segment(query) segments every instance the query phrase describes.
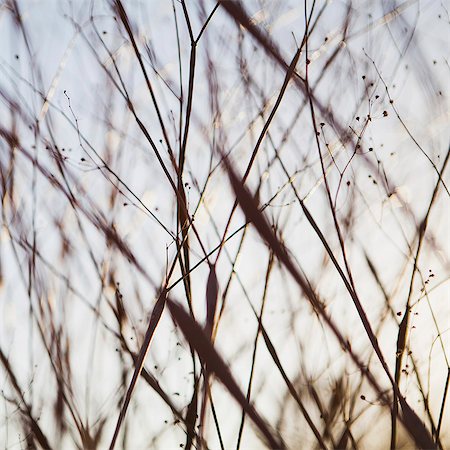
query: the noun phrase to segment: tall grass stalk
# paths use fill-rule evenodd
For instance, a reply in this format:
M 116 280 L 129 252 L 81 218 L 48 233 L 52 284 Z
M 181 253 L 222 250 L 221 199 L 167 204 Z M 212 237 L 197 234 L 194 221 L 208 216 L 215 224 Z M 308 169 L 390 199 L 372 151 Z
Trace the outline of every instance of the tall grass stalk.
M 0 177 L 1 211 L 0 260 L 0 371 L 2 407 L 0 441 L 4 448 L 83 449 L 229 449 L 233 448 L 310 449 L 450 448 L 448 395 L 450 375 L 448 323 L 450 318 L 449 205 L 449 13 L 443 2 L 395 1 L 174 1 L 135 2 L 127 0 L 48 1 L 6 0 L 0 6 Z

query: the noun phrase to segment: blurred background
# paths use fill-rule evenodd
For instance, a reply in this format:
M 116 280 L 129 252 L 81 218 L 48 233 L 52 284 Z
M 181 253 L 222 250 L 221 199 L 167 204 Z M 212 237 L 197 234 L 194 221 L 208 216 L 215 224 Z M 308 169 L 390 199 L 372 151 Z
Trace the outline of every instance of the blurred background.
M 148 350 L 115 444 L 123 449 L 230 448 L 254 449 L 272 446 L 239 397 L 229 391 L 231 377 L 273 435 L 288 448 L 418 448 L 398 404 L 394 384 L 423 423 L 438 448 L 450 448 L 448 421 L 450 292 L 449 233 L 449 62 L 450 15 L 445 1 L 254 1 L 217 3 L 212 1 L 3 0 L 0 5 L 0 160 L 1 225 L 0 248 L 0 442 L 4 448 L 109 448 L 139 354 Z M 205 383 L 205 357 L 201 355 L 201 336 L 187 332 L 165 308 L 159 318 L 154 308 L 162 289 L 188 312 L 191 322 L 212 327 L 211 343 L 230 372 L 216 371 Z M 144 340 L 152 313 L 156 320 L 149 340 Z M 207 304 L 215 304 L 215 315 L 207 316 Z M 231 174 L 237 175 L 239 187 L 232 187 Z M 277 243 L 264 236 L 265 225 Z

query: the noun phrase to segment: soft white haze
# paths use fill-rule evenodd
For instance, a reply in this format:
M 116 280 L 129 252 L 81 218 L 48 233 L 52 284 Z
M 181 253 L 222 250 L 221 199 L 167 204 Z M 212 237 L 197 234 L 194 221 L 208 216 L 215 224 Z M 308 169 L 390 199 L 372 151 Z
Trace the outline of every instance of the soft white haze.
M 358 298 L 394 379 L 400 323 L 408 310 L 407 331 L 397 379 L 399 389 L 437 446 L 450 448 L 448 395 L 450 307 L 449 171 L 444 169 L 449 153 L 450 16 L 445 1 L 242 1 L 252 24 L 236 23 L 228 7 L 209 1 L 4 0 L 0 5 L 0 167 L 1 219 L 0 252 L 0 444 L 6 449 L 43 447 L 43 442 L 56 449 L 108 448 L 134 371 L 133 357 L 139 353 L 161 286 L 170 287 L 168 297 L 182 306 L 201 327 L 206 322 L 206 289 L 210 264 L 214 263 L 219 286 L 214 345 L 245 397 L 252 374 L 250 401 L 272 434 L 289 449 L 338 448 L 390 448 L 394 390 L 349 292 Z M 201 374 L 200 341 L 173 320 L 166 306 L 154 333 L 115 448 L 142 449 L 184 448 L 191 433 L 194 446 L 215 449 L 257 449 L 271 446 L 248 414 L 240 433 L 242 406 L 224 385 L 230 376 L 218 373 L 209 377 L 211 397 L 199 432 L 205 382 Z M 258 151 L 244 182 L 262 213 L 247 226 L 244 193 L 233 190 L 225 157 L 241 182 L 256 147 Z M 395 444 L 399 449 L 417 446 L 399 406 Z M 289 65 L 299 46 L 303 49 L 278 107 L 277 103 Z M 264 216 L 286 257 L 285 261 L 260 230 Z M 198 383 L 197 418 L 191 430 L 186 415 Z M 345 350 L 323 317 L 329 317 L 349 345 Z M 192 54 L 190 31 L 195 40 L 212 12 Z M 291 274 L 294 269 L 307 281 L 305 287 Z M 119 4 L 124 7 L 131 29 L 127 29 Z M 305 47 L 305 10 L 310 19 Z M 188 221 L 181 219 L 185 195 Z M 262 34 L 260 40 L 251 35 L 252 26 Z M 267 335 L 258 332 L 258 316 Z M 140 59 L 133 48 L 130 33 L 135 41 Z M 236 197 L 240 202 L 230 218 Z M 314 310 L 311 297 L 319 299 Z

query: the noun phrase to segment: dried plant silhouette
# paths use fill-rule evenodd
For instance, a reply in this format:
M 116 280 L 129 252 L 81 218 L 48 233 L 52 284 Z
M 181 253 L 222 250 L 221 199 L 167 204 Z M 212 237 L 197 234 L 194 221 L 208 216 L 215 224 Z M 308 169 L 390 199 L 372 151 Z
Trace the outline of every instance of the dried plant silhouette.
M 0 274 L 0 366 L 2 407 L 0 442 L 4 448 L 81 449 L 257 449 L 450 449 L 448 392 L 450 376 L 449 205 L 449 49 L 450 16 L 444 2 L 394 1 L 169 1 L 135 2 L 128 0 L 49 1 L 5 0 L 0 5 L 0 183 L 1 201 Z

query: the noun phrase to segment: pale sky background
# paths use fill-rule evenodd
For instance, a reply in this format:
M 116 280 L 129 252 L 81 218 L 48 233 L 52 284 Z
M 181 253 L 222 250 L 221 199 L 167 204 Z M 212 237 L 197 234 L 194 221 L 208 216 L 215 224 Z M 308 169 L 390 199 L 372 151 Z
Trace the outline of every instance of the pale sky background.
M 176 232 L 175 198 L 150 147 L 93 54 L 112 72 L 114 67 L 98 36 L 116 59 L 138 115 L 147 126 L 167 165 L 171 165 L 151 101 L 125 30 L 116 23 L 107 1 L 17 0 L 27 32 L 30 54 L 5 2 L 0 7 L 0 92 L 19 105 L 25 116 L 12 118 L 4 96 L 0 103 L 0 124 L 7 129 L 16 128 L 21 144 L 53 172 L 57 166 L 45 145 L 51 134 L 64 153 L 74 189 L 85 206 L 92 199 L 130 247 L 153 283 L 149 282 L 105 244 L 104 236 L 84 220 L 84 238 L 68 202 L 39 175 L 32 195 L 33 168 L 20 154 L 17 158 L 14 196 L 18 215 L 4 202 L 0 253 L 3 283 L 0 292 L 0 347 L 8 357 L 43 429 L 51 438 L 54 428 L 55 379 L 35 325 L 31 325 L 27 287 L 27 255 L 22 251 L 16 260 L 7 228 L 16 231 L 15 239 L 31 239 L 33 213 L 39 251 L 70 283 L 76 293 L 39 261 L 36 277 L 43 281 L 32 295 L 33 305 L 50 304 L 57 323 L 61 321 L 70 344 L 74 397 L 83 419 L 108 418 L 99 449 L 108 447 L 117 418 L 122 384 L 117 339 L 106 328 L 118 329 L 108 301 L 114 301 L 114 288 L 101 286 L 91 255 L 105 274 L 113 267 L 131 319 L 123 331 L 133 349 L 145 330 L 156 292 L 176 251 L 172 238 L 147 214 L 122 195 L 112 209 L 109 202 L 111 184 L 99 173 L 94 148 L 170 231 Z M 354 1 L 351 5 L 351 18 L 345 43 L 341 42 L 348 2 L 329 2 L 309 41 L 311 82 L 318 78 L 324 63 L 338 46 L 343 47 L 334 66 L 324 76 L 315 92 L 345 127 L 360 133 L 367 113 L 372 117 L 361 142 L 363 155 L 356 155 L 343 177 L 336 206 L 342 220 L 351 209 L 354 224 L 347 244 L 356 287 L 374 329 L 384 308 L 384 300 L 365 263 L 365 252 L 374 260 L 396 310 L 404 310 L 412 264 L 404 260 L 417 229 L 407 208 L 418 218 L 424 217 L 438 176 L 397 119 L 370 56 L 387 85 L 395 107 L 412 135 L 440 170 L 449 147 L 449 24 L 448 3 L 433 0 L 397 2 Z M 237 27 L 220 7 L 198 46 L 192 122 L 189 137 L 185 176 L 191 215 L 199 199 L 196 183 L 203 187 L 210 167 L 212 137 L 223 143 L 242 175 L 264 122 L 259 119 L 250 126 L 261 107 L 262 97 L 273 106 L 285 76 L 246 33 L 241 49 L 256 84 L 247 96 L 239 67 Z M 288 274 L 277 267 L 269 286 L 264 324 L 290 377 L 294 378 L 304 370 L 326 393 L 335 378 L 344 373 L 351 384 L 358 374 L 329 331 L 320 324 Z M 449 350 L 449 197 L 442 188 L 428 224 L 432 241 L 426 241 L 419 265 L 423 274 L 431 274 L 428 301 L 419 301 L 413 312 L 410 339 L 437 418 L 447 371 L 445 356 Z M 359 355 L 365 360 L 372 350 L 348 294 L 331 264 L 323 268 L 323 247 L 299 208 L 291 189 L 285 188 L 265 211 L 267 217 L 278 217 L 288 249 L 307 275 Z M 226 307 L 215 344 L 245 392 L 257 325 L 247 300 L 259 311 L 268 257 L 267 247 L 252 228 L 234 270 L 240 277 L 231 284 Z M 159 102 L 172 144 L 176 147 L 179 106 L 169 87 L 179 93 L 177 45 L 171 1 L 124 1 Z M 329 240 L 336 255 L 341 255 L 325 194 L 308 107 L 296 121 L 286 143 L 281 141 L 304 97 L 291 83 L 269 132 L 290 172 L 299 171 L 293 182 Z M 145 363 L 181 411 L 192 397 L 192 363 L 188 346 L 165 311 Z M 140 379 L 127 416 L 128 448 L 179 448 L 186 435 L 162 400 Z M 257 24 L 269 31 L 286 61 L 290 61 L 304 32 L 304 6 L 295 1 L 248 1 L 244 5 Z M 294 411 L 284 438 L 292 445 L 298 441 L 297 410 L 285 398 L 286 388 L 263 343 L 259 344 L 254 390 L 257 410 L 274 427 L 281 410 Z M 209 252 L 219 243 L 213 220 L 221 236 L 234 200 L 225 172 L 219 168 L 212 175 L 194 221 Z M 240 419 L 240 406 L 216 383 L 213 390 L 226 448 L 234 448 Z M 0 415 L 0 443 L 7 449 L 26 447 L 18 432 L 19 412 L 4 399 Z M 192 273 L 193 306 L 199 321 L 203 321 L 208 266 L 204 263 Z M 378 336 L 389 365 L 393 368 L 398 321 L 391 318 L 384 323 Z M 175 3 L 180 34 L 183 86 L 187 92 L 190 44 L 179 1 Z M 286 181 L 278 164 L 266 171 L 260 197 L 263 205 Z M 267 135 L 248 182 L 253 191 L 274 153 Z M 320 136 L 327 140 L 340 170 L 347 164 L 353 149 L 340 146 L 328 123 Z M 207 82 L 208 56 L 215 68 L 221 119 L 214 122 L 210 109 L 211 91 Z M 360 408 L 370 407 L 359 428 L 374 436 L 390 424 L 387 413 L 368 432 L 363 422 L 382 415 L 376 405 L 361 402 Z M 61 241 L 54 221 L 62 221 L 74 251 L 65 260 L 60 257 Z M 218 277 L 222 294 L 232 266 L 224 253 L 218 263 Z M 260 448 L 257 434 L 247 418 L 242 448 Z M 419 398 L 414 377 L 404 377 L 402 388 L 414 407 Z M 199 2 L 187 3 L 195 35 L 201 27 Z M 191 266 L 203 256 L 197 241 L 191 236 Z M 212 449 L 219 448 L 211 416 L 206 436 Z M 9 151 L 4 141 L 0 141 L 1 169 L 8 167 Z M 159 77 L 151 70 L 145 44 L 154 50 Z M 0 366 L 0 390 L 11 396 L 8 378 Z M 244 215 L 238 209 L 230 227 L 232 232 L 244 223 Z M 333 164 L 328 178 L 335 194 L 339 180 Z M 181 283 L 171 293 L 172 298 L 186 303 Z M 234 258 L 240 234 L 228 242 L 226 249 Z M 41 127 L 38 139 L 27 127 L 39 118 Z M 411 302 L 420 299 L 422 282 L 417 281 Z M 391 197 L 387 198 L 384 186 L 387 177 L 393 184 Z M 101 322 L 86 305 L 100 306 Z M 388 387 L 376 361 L 371 368 Z M 396 18 L 385 15 L 397 6 L 403 11 Z M 127 379 L 131 379 L 131 359 L 126 355 Z M 63 449 L 77 448 L 68 435 Z M 296 69 L 304 75 L 305 54 Z M 304 436 L 303 448 L 312 448 L 312 440 Z M 210 12 L 215 2 L 204 2 L 205 11 Z M 445 352 L 435 338 L 441 331 Z M 44 108 L 41 92 L 51 101 Z M 213 156 L 213 167 L 220 160 L 217 151 Z M 81 149 L 74 116 L 84 145 Z M 441 434 L 450 443 L 447 430 Z M 172 281 L 181 275 L 177 268 Z M 318 0 L 316 11 L 325 3 Z

